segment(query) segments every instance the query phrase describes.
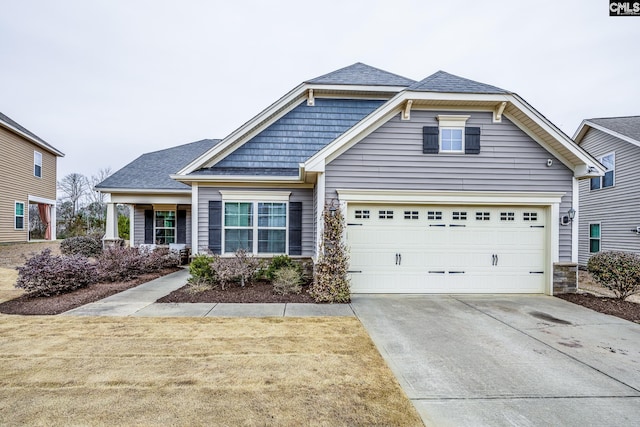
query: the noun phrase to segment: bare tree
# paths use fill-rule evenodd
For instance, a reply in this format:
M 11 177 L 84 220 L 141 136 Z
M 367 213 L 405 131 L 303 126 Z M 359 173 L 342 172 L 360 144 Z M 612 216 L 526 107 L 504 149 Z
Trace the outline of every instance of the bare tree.
M 87 198 L 89 199 L 89 203 L 93 203 L 96 202 L 102 205 L 105 203 L 106 195 L 98 190 L 95 190 L 95 186 L 102 182 L 107 178 L 113 173 L 110 167 L 108 167 L 99 169 L 98 174 L 92 175 L 89 181 L 89 190 Z
M 78 211 L 80 207 L 80 202 L 82 198 L 86 196 L 88 188 L 88 181 L 86 177 L 79 173 L 70 173 L 58 181 L 58 189 L 65 195 L 61 198 L 64 200 L 69 200 L 72 204 L 73 209 L 72 213 L 73 217 Z

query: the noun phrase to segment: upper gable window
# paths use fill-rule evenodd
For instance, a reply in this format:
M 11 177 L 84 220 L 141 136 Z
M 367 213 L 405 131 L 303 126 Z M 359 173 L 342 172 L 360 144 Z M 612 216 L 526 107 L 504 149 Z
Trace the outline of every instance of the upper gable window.
M 615 153 L 610 153 L 597 159 L 606 167 L 606 171 L 604 176 L 600 177 L 591 178 L 590 185 L 590 189 L 593 190 L 614 186 L 615 182 Z
M 42 155 L 40 152 L 34 151 L 34 176 L 37 177 L 41 178 L 42 176 Z
M 423 153 L 428 154 L 448 153 L 463 154 L 480 154 L 480 127 L 466 127 L 466 123 L 470 116 L 468 115 L 437 115 L 438 127 L 427 126 L 423 127 Z

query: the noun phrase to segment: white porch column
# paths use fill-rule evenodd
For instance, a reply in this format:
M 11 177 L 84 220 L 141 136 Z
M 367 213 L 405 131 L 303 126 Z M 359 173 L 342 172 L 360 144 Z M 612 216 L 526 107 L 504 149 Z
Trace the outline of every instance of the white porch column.
M 106 227 L 105 234 L 102 240 L 119 240 L 118 227 L 118 223 L 117 212 L 115 203 L 108 203 L 107 206 Z
M 129 218 L 130 222 L 129 233 L 130 238 L 129 239 L 129 243 L 130 247 L 134 247 L 135 245 L 135 211 L 136 205 L 134 204 L 129 204 L 129 214 L 130 214 Z
M 54 241 L 57 239 L 57 227 L 56 229 L 57 220 L 56 213 L 57 207 L 55 203 L 51 205 L 49 205 L 50 213 L 50 224 L 51 240 Z

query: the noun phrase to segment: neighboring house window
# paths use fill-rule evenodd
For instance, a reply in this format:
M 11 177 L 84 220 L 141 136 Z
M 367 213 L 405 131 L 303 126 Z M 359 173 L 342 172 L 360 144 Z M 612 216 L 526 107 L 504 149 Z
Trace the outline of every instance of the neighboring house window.
M 42 176 L 42 155 L 40 152 L 34 151 L 34 176 L 37 177 L 41 178 Z
M 596 253 L 600 251 L 601 243 L 601 224 L 597 223 L 593 224 L 589 224 L 589 249 L 590 253 Z
M 15 202 L 15 229 L 18 230 L 23 230 L 24 228 L 25 204 L 22 202 Z
M 155 225 L 154 229 L 155 241 L 156 244 L 165 245 L 171 244 L 176 242 L 176 211 L 155 211 Z
M 610 153 L 597 159 L 606 167 L 606 171 L 604 176 L 600 177 L 591 178 L 590 189 L 593 190 L 614 186 L 615 182 L 615 153 Z
M 224 253 L 232 253 L 239 249 L 244 249 L 252 253 L 264 254 L 269 253 L 286 253 L 287 229 L 287 202 L 225 202 L 224 207 Z

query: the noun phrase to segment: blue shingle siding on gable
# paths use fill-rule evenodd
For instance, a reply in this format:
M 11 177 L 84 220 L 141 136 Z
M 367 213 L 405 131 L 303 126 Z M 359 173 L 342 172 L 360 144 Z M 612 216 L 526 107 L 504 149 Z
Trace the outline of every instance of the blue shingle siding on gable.
M 337 99 L 328 99 L 316 98 L 314 106 L 310 106 L 304 101 L 292 110 L 214 166 L 211 170 L 231 171 L 235 169 L 249 168 L 274 169 L 298 169 L 300 163 L 305 161 L 349 129 L 385 102 L 381 100 Z M 203 170 L 198 173 L 213 173 Z

